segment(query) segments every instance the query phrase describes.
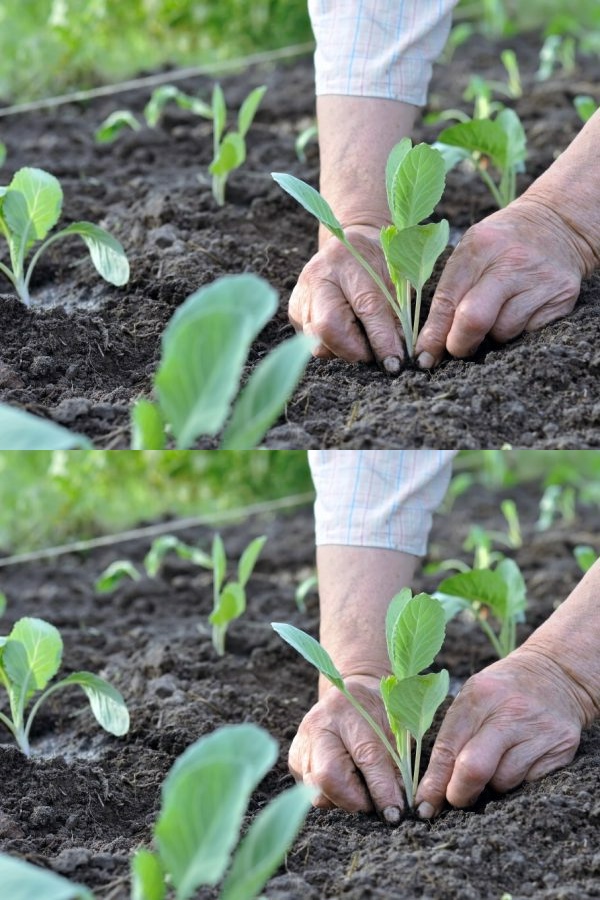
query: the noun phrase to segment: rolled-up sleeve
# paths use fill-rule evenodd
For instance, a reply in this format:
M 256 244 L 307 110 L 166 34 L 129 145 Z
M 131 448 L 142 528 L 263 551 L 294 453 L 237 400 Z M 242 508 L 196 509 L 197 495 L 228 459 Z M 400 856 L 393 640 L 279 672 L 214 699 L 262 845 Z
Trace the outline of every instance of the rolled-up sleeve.
M 331 544 L 374 547 L 401 551 L 419 556 L 425 555 L 433 513 L 442 501 L 449 483 L 453 458 L 457 451 L 416 450 L 410 451 L 332 451 L 309 451 L 310 468 L 316 491 L 315 516 L 317 545 Z
M 315 69 L 317 94 L 334 94 L 377 97 L 401 101 L 420 106 L 425 103 L 433 64 L 443 50 L 451 25 L 451 13 L 458 0 L 330 0 L 309 0 L 308 6 L 316 42 Z

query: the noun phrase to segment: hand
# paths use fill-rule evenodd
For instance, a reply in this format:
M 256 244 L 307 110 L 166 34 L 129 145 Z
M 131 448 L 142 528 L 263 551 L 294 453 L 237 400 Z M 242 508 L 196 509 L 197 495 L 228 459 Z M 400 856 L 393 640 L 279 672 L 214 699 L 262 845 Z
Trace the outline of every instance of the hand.
M 578 688 L 555 661 L 539 653 L 520 648 L 508 657 L 493 664 L 468 680 L 450 708 L 437 737 L 428 768 L 417 790 L 416 803 L 419 815 L 429 819 L 441 811 L 446 799 L 455 807 L 471 807 L 488 783 L 496 791 L 505 792 L 525 781 L 533 781 L 571 762 L 579 745 L 581 729 L 588 719 Z
M 319 701 L 305 716 L 291 745 L 289 756 L 289 768 L 295 779 L 316 787 L 320 792 L 313 800 L 313 806 L 323 809 L 341 807 L 350 812 L 377 810 L 389 823 L 399 822 L 404 805 L 403 794 L 399 772 L 388 753 L 370 727 L 338 690 L 332 686 L 327 688 Z M 389 735 L 389 728 L 379 691 L 380 677 L 356 675 L 345 678 L 346 687 Z
M 376 360 L 390 373 L 398 373 L 404 354 L 401 328 L 397 317 L 368 274 L 337 239 L 332 236 L 326 240 L 321 249 L 305 266 L 292 293 L 289 304 L 289 317 L 296 330 L 317 338 L 319 343 L 312 352 L 315 357 L 326 359 L 339 357 L 351 362 Z M 347 237 L 392 289 L 386 265 L 379 244 L 380 228 L 369 225 L 353 225 L 344 229 Z
M 426 369 L 440 363 L 445 349 L 455 357 L 470 357 L 488 334 L 499 342 L 505 342 L 525 331 L 533 331 L 569 313 L 575 305 L 586 268 L 581 240 L 556 212 L 539 202 L 523 197 L 473 226 L 467 231 L 449 260 L 436 289 L 429 315 L 416 344 L 418 363 Z

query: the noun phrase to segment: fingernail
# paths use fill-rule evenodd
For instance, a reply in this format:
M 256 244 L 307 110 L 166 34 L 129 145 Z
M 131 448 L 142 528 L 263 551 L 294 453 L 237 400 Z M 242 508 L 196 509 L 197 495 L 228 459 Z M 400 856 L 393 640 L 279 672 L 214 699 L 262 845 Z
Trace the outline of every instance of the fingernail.
M 384 809 L 382 814 L 385 821 L 391 824 L 396 824 L 400 821 L 401 817 L 401 810 L 397 807 L 393 806 L 389 806 Z
M 430 369 L 434 366 L 435 360 L 433 356 L 428 352 L 425 351 L 420 354 L 417 360 L 419 366 L 424 369 Z
M 383 361 L 383 369 L 390 374 L 396 374 L 400 371 L 401 363 L 398 357 L 392 356 L 387 356 Z
M 434 807 L 430 803 L 426 802 L 422 802 L 417 809 L 417 813 L 419 817 L 425 819 L 432 819 L 435 813 Z

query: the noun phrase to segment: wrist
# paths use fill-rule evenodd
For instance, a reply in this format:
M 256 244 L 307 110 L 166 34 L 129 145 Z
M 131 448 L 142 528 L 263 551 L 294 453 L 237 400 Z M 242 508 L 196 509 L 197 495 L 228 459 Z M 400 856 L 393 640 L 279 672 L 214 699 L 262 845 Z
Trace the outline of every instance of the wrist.
M 364 235 L 378 241 L 382 226 L 383 228 L 390 224 L 390 215 L 367 213 L 362 209 L 360 212 L 350 213 L 339 215 L 336 214 L 346 234 L 351 236 L 353 230 L 359 231 Z M 328 229 L 320 225 L 318 234 L 319 250 L 326 244 L 328 240 L 334 237 Z

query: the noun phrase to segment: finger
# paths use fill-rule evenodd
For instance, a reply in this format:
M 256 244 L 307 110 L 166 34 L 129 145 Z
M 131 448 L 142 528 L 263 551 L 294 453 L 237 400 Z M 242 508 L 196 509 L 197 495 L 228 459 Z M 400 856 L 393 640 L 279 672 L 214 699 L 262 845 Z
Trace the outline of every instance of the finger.
M 356 766 L 360 771 L 365 782 L 369 794 L 376 811 L 389 821 L 399 821 L 401 811 L 404 809 L 404 798 L 397 770 L 390 756 L 380 742 L 371 739 L 355 744 L 352 749 L 352 757 Z M 397 811 L 397 819 L 394 815 L 393 809 Z
M 446 790 L 446 797 L 453 806 L 461 808 L 473 805 L 486 786 L 492 781 L 501 760 L 516 738 L 512 728 L 504 729 L 491 724 L 482 726 L 457 755 L 452 774 Z
M 510 301 L 504 304 L 491 331 L 491 337 L 500 342 L 505 342 L 527 331 L 536 330 L 571 312 L 577 300 L 580 287 L 579 279 L 563 275 L 544 281 L 535 288 L 514 296 Z M 564 282 L 561 289 L 560 281 Z
M 477 349 L 485 337 L 492 329 L 505 303 L 516 294 L 510 281 L 499 277 L 497 273 L 489 273 L 482 276 L 473 288 L 463 298 L 457 308 L 446 342 L 447 349 L 454 356 L 460 358 L 471 356 Z
M 400 323 L 396 315 L 387 301 L 380 292 L 369 289 L 362 293 L 356 294 L 351 298 L 352 308 L 363 327 L 371 350 L 377 362 L 392 373 L 399 371 L 400 363 L 404 358 L 405 354 Z M 397 360 L 398 364 L 395 368 L 391 360 Z
M 310 782 L 333 804 L 350 812 L 372 812 L 373 805 L 364 780 L 352 759 L 336 734 L 323 732 L 317 738 L 312 740 L 310 770 Z
M 332 354 L 349 362 L 372 361 L 373 355 L 363 328 L 351 307 L 337 285 L 329 282 L 323 282 L 312 288 L 312 300 L 307 319 L 304 324 L 304 332 L 311 334 L 318 339 Z M 318 290 L 318 303 L 316 296 Z
M 535 311 L 524 326 L 524 330 L 529 332 L 537 330 L 563 316 L 571 312 L 577 301 L 580 293 L 581 283 L 579 279 L 575 278 L 565 288 L 565 296 L 557 298 L 555 302 L 547 304 Z

